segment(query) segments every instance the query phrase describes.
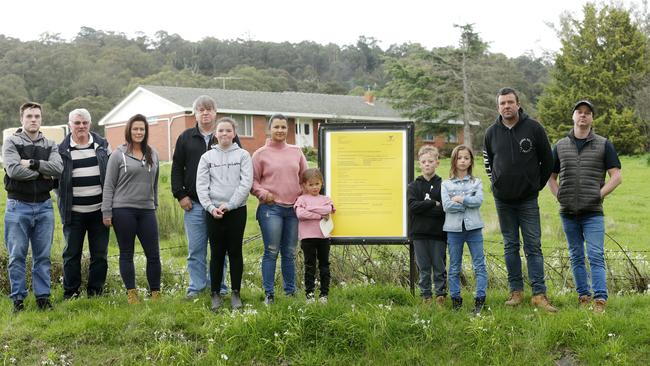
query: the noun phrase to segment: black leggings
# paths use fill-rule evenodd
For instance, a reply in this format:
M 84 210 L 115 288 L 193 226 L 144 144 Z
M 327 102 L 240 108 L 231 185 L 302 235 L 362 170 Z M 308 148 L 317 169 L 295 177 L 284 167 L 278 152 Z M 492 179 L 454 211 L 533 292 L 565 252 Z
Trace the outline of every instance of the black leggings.
M 211 289 L 212 293 L 219 292 L 221 287 L 221 283 L 223 278 L 223 270 L 226 253 L 228 256 L 230 264 L 231 287 L 233 291 L 240 291 L 243 271 L 243 259 L 242 248 L 244 232 L 247 216 L 246 205 L 230 211 L 226 212 L 222 219 L 216 219 L 210 214 L 206 212 L 206 218 L 210 248 L 210 269 Z
M 329 239 L 321 238 L 311 238 L 307 239 L 301 239 L 301 245 L 304 256 L 305 271 L 304 275 L 305 287 L 305 292 L 309 294 L 314 292 L 315 286 L 316 268 L 317 260 L 320 277 L 320 296 L 327 296 L 329 291 L 330 279 L 329 255 L 330 247 Z
M 126 289 L 136 289 L 134 260 L 133 262 L 135 237 L 137 236 L 143 248 L 146 258 L 146 273 L 150 291 L 160 291 L 161 265 L 159 247 L 159 237 L 155 209 L 114 208 L 112 212 L 113 213 L 112 222 L 120 251 L 119 267 L 121 276 L 125 285 Z

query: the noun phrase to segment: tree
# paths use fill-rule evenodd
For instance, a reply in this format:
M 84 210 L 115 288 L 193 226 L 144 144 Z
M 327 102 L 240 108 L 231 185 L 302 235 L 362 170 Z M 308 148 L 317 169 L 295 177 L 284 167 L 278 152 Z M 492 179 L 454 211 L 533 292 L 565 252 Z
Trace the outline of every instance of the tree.
M 572 127 L 571 110 L 576 100 L 587 99 L 592 101 L 596 108 L 594 127 L 595 131 L 611 140 L 621 154 L 629 154 L 641 151 L 648 138 L 642 131 L 642 124 L 634 109 L 637 93 L 642 86 L 641 82 L 648 76 L 650 56 L 646 37 L 632 21 L 629 12 L 621 8 L 607 6 L 597 9 L 595 5 L 589 3 L 584 6 L 584 19 L 578 20 L 567 16 L 561 20 L 560 36 L 562 47 L 556 58 L 551 82 L 545 89 L 539 101 L 538 106 L 541 120 L 547 129 L 550 138 L 554 141 L 566 135 Z

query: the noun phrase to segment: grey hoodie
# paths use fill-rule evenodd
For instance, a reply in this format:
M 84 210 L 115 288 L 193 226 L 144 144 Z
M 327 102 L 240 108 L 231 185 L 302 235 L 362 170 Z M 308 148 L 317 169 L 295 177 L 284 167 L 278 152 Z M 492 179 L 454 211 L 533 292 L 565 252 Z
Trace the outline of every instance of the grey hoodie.
M 127 153 L 127 149 L 126 145 L 121 145 L 111 154 L 107 164 L 105 180 L 103 190 L 102 212 L 104 218 L 112 218 L 112 208 L 119 208 L 155 209 L 158 205 L 157 193 L 158 189 L 159 162 L 156 150 L 152 148 L 152 165 L 147 164 L 145 160 L 141 160 L 134 157 L 131 153 Z
M 197 169 L 196 186 L 197 195 L 201 204 L 207 212 L 211 212 L 214 208 L 218 208 L 222 203 L 226 203 L 228 210 L 233 210 L 245 205 L 253 180 L 253 169 L 250 154 L 235 143 L 224 150 L 217 144 L 201 156 Z

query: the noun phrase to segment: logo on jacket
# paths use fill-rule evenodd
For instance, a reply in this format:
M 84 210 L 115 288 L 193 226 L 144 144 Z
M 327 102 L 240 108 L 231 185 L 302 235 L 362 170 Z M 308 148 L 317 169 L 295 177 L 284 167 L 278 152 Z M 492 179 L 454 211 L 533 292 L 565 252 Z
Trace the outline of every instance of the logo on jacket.
M 532 141 L 528 138 L 524 138 L 519 141 L 520 152 L 527 153 L 531 152 L 533 147 Z

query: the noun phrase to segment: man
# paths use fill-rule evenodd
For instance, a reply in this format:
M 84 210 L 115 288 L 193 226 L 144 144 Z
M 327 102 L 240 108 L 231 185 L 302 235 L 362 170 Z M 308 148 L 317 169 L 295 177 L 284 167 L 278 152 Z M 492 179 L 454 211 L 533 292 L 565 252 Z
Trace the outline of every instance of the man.
M 567 136 L 559 140 L 553 151 L 554 162 L 553 171 L 548 182 L 549 188 L 560 204 L 560 213 L 570 255 L 572 270 L 580 305 L 585 306 L 591 305 L 593 289 L 593 310 L 597 313 L 604 312 L 608 296 L 604 252 L 604 222 L 602 200 L 622 182 L 620 161 L 611 141 L 593 132 L 593 125 L 594 108 L 592 103 L 586 100 L 576 102 L 573 111 L 574 126 Z M 591 272 L 591 287 L 585 263 L 585 245 Z M 611 178 L 605 183 L 605 172 Z
M 196 175 L 199 161 L 202 155 L 209 149 L 213 142 L 217 116 L 216 103 L 210 96 L 202 95 L 193 102 L 193 109 L 196 120 L 196 126 L 185 130 L 178 138 L 174 150 L 171 175 L 171 186 L 173 195 L 178 201 L 181 208 L 185 211 L 184 218 L 184 223 L 188 244 L 188 262 L 187 267 L 190 277 L 187 292 L 187 299 L 195 299 L 201 291 L 209 286 L 206 261 L 208 244 L 207 227 L 205 219 L 205 213 L 198 199 L 196 191 Z M 227 291 L 224 274 L 221 290 L 223 295 Z M 233 142 L 241 146 L 239 139 L 236 135 Z
M 510 290 L 510 298 L 504 303 L 509 306 L 518 306 L 523 300 L 523 282 L 520 252 L 520 229 L 523 240 L 523 247 L 526 258 L 533 295 L 531 301 L 532 305 L 550 312 L 557 312 L 556 308 L 551 305 L 546 296 L 546 288 L 544 276 L 544 262 L 541 246 L 541 228 L 538 201 L 538 193 L 546 184 L 551 173 L 553 159 L 550 145 L 544 127 L 524 113 L 515 90 L 511 88 L 502 88 L 497 95 L 497 106 L 499 114 L 494 124 L 487 129 L 484 142 L 484 159 L 487 173 L 490 179 L 501 230 L 504 241 L 504 253 Z
M 50 251 L 53 239 L 54 221 L 54 213 L 50 197 L 50 193 L 61 173 L 63 167 L 56 143 L 45 138 L 40 131 L 42 120 L 42 107 L 38 104 L 31 101 L 20 106 L 21 128 L 3 142 L 3 159 L 5 167 L 4 181 L 7 192 L 7 200 L 4 224 L 5 230 L 5 243 L 8 253 L 8 271 L 11 288 L 9 297 L 13 300 L 14 313 L 24 310 L 24 300 L 28 294 L 26 284 L 26 259 L 30 242 L 33 256 L 32 273 L 32 286 L 38 308 L 42 310 L 52 309 L 50 299 Z
M 66 245 L 63 251 L 63 275 L 64 299 L 76 298 L 80 295 L 81 277 L 81 261 L 84 239 L 87 232 L 90 257 L 87 291 L 87 297 L 102 295 L 108 267 L 107 260 L 109 229 L 103 225 L 101 209 L 102 191 L 108 158 L 110 152 L 108 143 L 105 139 L 90 131 L 91 123 L 90 113 L 85 109 L 75 109 L 69 113 L 69 124 L 70 132 L 59 146 L 58 150 L 63 162 L 63 169 L 58 190 L 58 204 Z

